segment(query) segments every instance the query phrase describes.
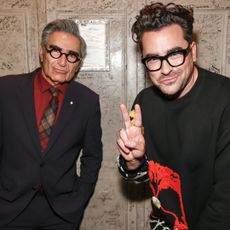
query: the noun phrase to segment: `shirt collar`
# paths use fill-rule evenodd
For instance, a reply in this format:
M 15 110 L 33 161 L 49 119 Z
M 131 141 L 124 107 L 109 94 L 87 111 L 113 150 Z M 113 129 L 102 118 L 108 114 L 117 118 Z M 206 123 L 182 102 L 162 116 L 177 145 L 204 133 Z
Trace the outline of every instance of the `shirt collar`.
M 43 93 L 51 88 L 53 86 L 43 77 L 42 72 L 41 70 L 40 70 L 37 75 L 36 81 L 37 79 L 37 85 L 41 93 Z M 65 94 L 68 86 L 68 83 L 65 83 L 57 87 L 58 91 L 59 89 L 61 93 Z

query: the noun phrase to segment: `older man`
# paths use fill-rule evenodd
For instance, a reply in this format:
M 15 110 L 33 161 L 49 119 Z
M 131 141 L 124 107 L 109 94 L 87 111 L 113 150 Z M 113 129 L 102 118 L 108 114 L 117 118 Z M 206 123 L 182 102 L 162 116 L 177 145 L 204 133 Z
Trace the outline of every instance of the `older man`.
M 5 230 L 18 229 L 61 230 L 76 229 L 80 222 L 85 208 L 94 190 L 102 160 L 102 152 L 99 98 L 97 94 L 81 84 L 73 81 L 74 75 L 78 72 L 86 53 L 86 45 L 84 39 L 80 36 L 77 24 L 73 21 L 64 19 L 51 22 L 44 28 L 42 35 L 40 54 L 41 67 L 31 73 L 12 76 L 0 77 L 0 227 Z M 76 161 L 79 157 L 82 149 L 80 175 L 76 175 Z

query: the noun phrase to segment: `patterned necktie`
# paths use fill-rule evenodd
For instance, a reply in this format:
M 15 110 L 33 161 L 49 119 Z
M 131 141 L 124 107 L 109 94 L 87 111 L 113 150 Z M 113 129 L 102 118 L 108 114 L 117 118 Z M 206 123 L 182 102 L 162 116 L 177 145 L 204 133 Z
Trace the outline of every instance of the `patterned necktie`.
M 39 131 L 40 141 L 42 149 L 43 150 L 45 149 L 48 143 L 50 135 L 51 135 L 52 129 L 55 119 L 56 114 L 58 107 L 58 96 L 59 90 L 55 88 L 50 88 L 49 90 L 52 95 L 51 101 L 50 102 L 48 106 L 45 110 L 42 116 L 40 124 Z

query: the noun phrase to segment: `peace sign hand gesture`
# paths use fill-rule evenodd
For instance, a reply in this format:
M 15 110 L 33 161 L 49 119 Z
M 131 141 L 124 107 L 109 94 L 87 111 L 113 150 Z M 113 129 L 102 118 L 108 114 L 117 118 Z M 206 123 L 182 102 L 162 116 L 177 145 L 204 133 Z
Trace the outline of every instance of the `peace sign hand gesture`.
M 118 148 L 120 153 L 125 160 L 127 165 L 128 169 L 133 170 L 140 166 L 143 160 L 145 152 L 145 142 L 142 130 L 142 120 L 141 109 L 140 107 L 137 103 L 134 108 L 134 123 L 132 124 L 128 111 L 125 105 L 123 103 L 120 107 L 120 108 L 125 126 L 125 128 L 121 129 L 118 136 L 117 141 Z

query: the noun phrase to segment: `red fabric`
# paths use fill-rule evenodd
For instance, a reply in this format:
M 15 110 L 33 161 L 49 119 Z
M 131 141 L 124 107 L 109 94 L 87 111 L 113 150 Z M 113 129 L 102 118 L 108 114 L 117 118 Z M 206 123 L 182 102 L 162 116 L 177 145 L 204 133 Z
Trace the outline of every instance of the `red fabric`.
M 163 212 L 168 214 L 174 216 L 175 220 L 173 229 L 188 229 L 188 225 L 186 219 L 183 203 L 181 188 L 181 184 L 180 175 L 169 168 L 161 165 L 151 160 L 148 165 L 148 172 L 150 180 L 150 187 L 155 197 L 157 198 L 163 189 L 164 190 L 171 189 L 177 193 L 179 199 L 182 216 L 180 217 L 177 216 L 176 213 L 171 212 L 170 210 L 165 210 L 163 202 L 161 202 L 160 208 Z
M 49 104 L 49 100 L 50 101 L 52 96 L 48 90 L 53 86 L 48 82 L 45 79 L 42 75 L 41 71 L 39 71 L 35 78 L 34 85 L 34 102 L 35 106 L 36 118 L 37 128 L 39 129 L 40 124 L 42 116 L 45 110 Z M 63 102 L 64 98 L 67 88 L 67 83 L 66 83 L 62 85 L 57 88 L 61 91 L 60 92 L 58 96 L 59 103 L 57 112 L 56 116 L 55 121 L 56 122 L 60 112 Z M 47 145 L 47 143 L 45 142 L 41 142 L 41 145 L 42 149 L 45 149 Z

